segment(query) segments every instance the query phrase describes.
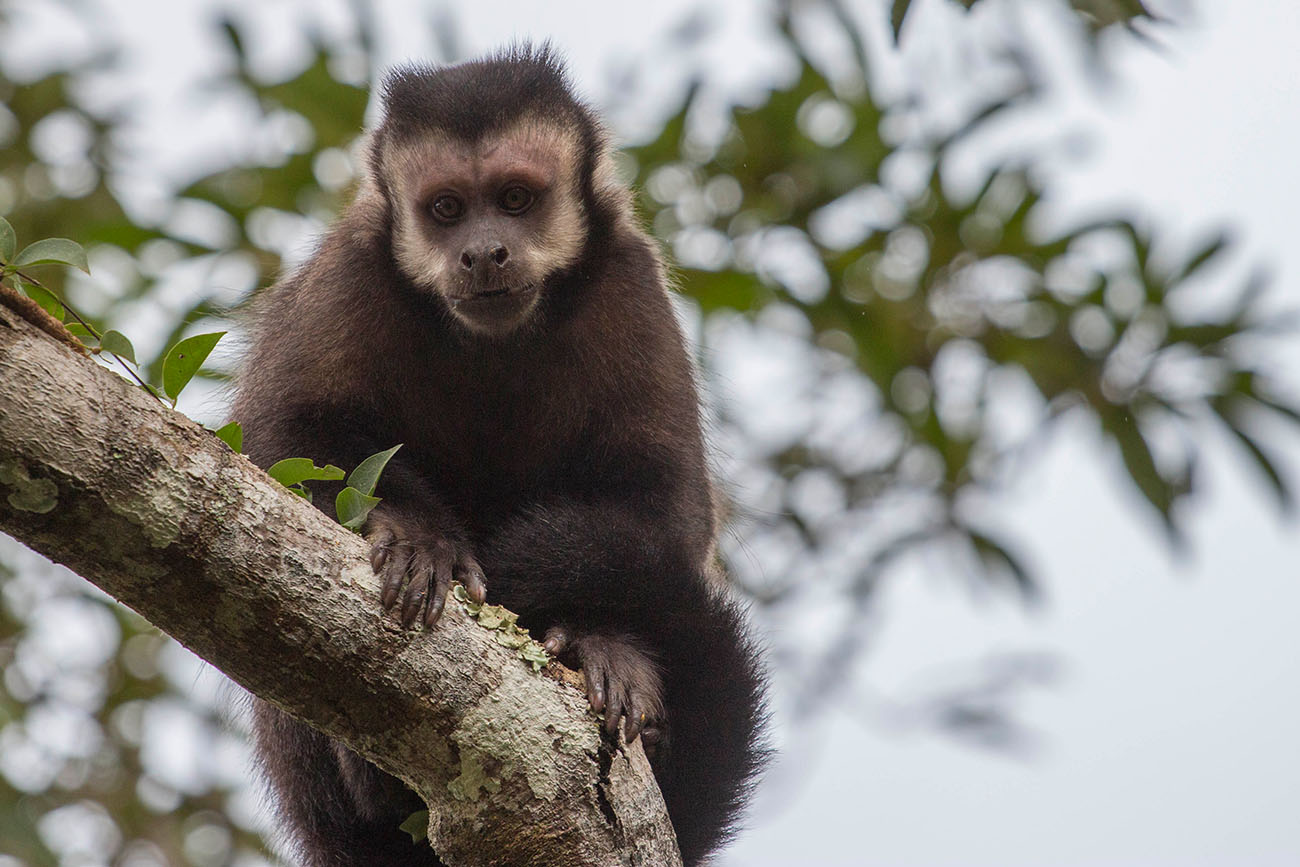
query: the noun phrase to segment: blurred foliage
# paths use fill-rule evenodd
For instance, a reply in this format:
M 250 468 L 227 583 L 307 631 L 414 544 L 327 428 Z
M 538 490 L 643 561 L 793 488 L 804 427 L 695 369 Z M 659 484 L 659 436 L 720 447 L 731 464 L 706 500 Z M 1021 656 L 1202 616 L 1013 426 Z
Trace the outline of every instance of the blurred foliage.
M 60 71 L 34 82 L 17 83 L 0 74 L 0 213 L 9 217 L 20 238 L 71 237 L 86 246 L 109 245 L 134 251 L 161 233 L 132 223 L 107 183 L 107 173 L 111 160 L 111 130 L 125 119 L 120 116 L 102 115 L 78 103 L 70 94 L 77 76 L 93 75 L 108 63 L 100 58 L 73 71 Z M 148 291 L 151 284 L 140 278 L 126 288 L 126 294 L 138 297 Z M 64 275 L 52 273 L 46 282 L 54 291 L 64 291 Z M 37 143 L 47 143 L 56 138 L 60 145 L 56 150 L 47 144 L 44 153 L 38 153 Z
M 1179 258 L 1163 252 L 1149 228 L 1124 219 L 1101 220 L 1049 238 L 1038 228 L 1037 209 L 1047 193 L 1029 155 L 994 168 L 968 189 L 948 176 L 952 157 L 1034 91 L 1032 80 L 993 94 L 959 128 L 927 132 L 918 98 L 880 104 L 873 97 L 864 40 L 834 0 L 792 5 L 795 9 L 832 6 L 857 70 L 833 76 L 813 62 L 789 18 L 779 28 L 800 72 L 756 107 L 729 109 L 720 133 L 701 133 L 693 119 L 709 108 L 693 89 L 655 139 L 625 151 L 647 220 L 676 256 L 681 290 L 702 311 L 705 335 L 736 326 L 797 343 L 811 361 L 816 399 L 785 414 L 807 419 L 782 438 L 761 437 L 726 402 L 718 408 L 725 432 L 745 445 L 741 473 L 765 483 L 756 503 L 741 500 L 741 536 L 794 538 L 808 553 L 841 554 L 845 593 L 861 609 L 890 567 L 912 552 L 940 550 L 953 557 L 953 571 L 985 576 L 1030 599 L 1039 585 L 1016 545 L 980 522 L 982 497 L 1013 478 L 1023 454 L 1068 412 L 1089 418 L 1114 446 L 1117 467 L 1175 541 L 1182 527 L 1180 506 L 1196 488 L 1199 431 L 1209 422 L 1230 431 L 1284 506 L 1293 497 L 1257 429 L 1267 414 L 1299 420 L 1251 349 L 1280 324 L 1260 319 L 1255 280 L 1219 315 L 1191 317 L 1182 302 L 1224 252 L 1218 238 Z M 22 238 L 71 237 L 89 247 L 94 278 L 51 278 L 102 331 L 115 327 L 131 337 L 151 381 L 160 380 L 162 352 L 206 318 L 222 319 L 275 279 L 287 246 L 280 226 L 324 225 L 348 197 L 368 90 L 338 79 L 338 47 L 316 43 L 303 69 L 285 81 L 267 82 L 254 73 L 237 23 L 219 23 L 230 61 L 205 90 L 206 98 L 236 98 L 254 106 L 248 139 L 288 128 L 276 147 L 251 149 L 180 185 L 159 218 L 142 220 L 127 212 L 113 180 L 130 117 L 96 110 L 78 98 L 78 86 L 119 62 L 110 54 L 23 83 L 0 76 L 0 210 Z M 111 614 L 120 634 L 107 658 L 82 674 L 97 688 L 71 702 L 58 696 L 68 672 L 37 670 L 40 608 L 27 597 L 56 592 L 21 575 L 6 581 L 0 620 L 0 756 L 22 755 L 27 743 L 60 767 L 43 777 L 0 759 L 0 850 L 34 866 L 59 863 L 43 823 L 61 807 L 89 809 L 110 817 L 120 852 L 132 841 L 150 841 L 139 863 L 234 864 L 258 848 L 254 834 L 229 819 L 230 782 L 214 778 L 194 793 L 177 793 L 151 777 L 133 718 L 145 704 L 181 701 L 182 689 L 157 674 L 158 634 L 96 593 L 66 588 L 56 591 Z M 1012 738 L 990 695 L 1015 678 L 1001 678 L 970 698 L 909 712 L 990 742 Z M 54 701 L 89 719 L 95 748 L 85 755 L 60 755 L 42 746 L 35 728 Z M 168 289 L 176 272 L 197 265 L 208 273 L 233 260 L 254 273 L 233 299 L 211 284 L 179 304 Z M 1070 0 L 1091 30 L 1155 18 L 1145 4 L 1123 0 Z M 739 557 L 733 570 L 746 590 L 764 602 L 787 597 L 807 574 L 750 580 Z M 1029 430 L 1007 430 L 1007 393 L 1031 393 Z M 165 334 L 152 354 L 132 325 L 143 308 Z M 836 665 L 817 668 L 831 678 L 852 660 L 852 644 L 835 648 Z M 901 28 L 910 3 L 892 6 L 894 30 Z M 188 212 L 222 231 L 194 232 Z M 809 508 L 803 492 L 817 486 L 822 509 Z M 870 546 L 845 544 L 870 524 Z M 428 44 L 454 44 L 441 29 Z M 192 840 L 227 840 L 205 850 Z M 705 375 L 717 375 L 706 347 Z
M 1096 35 L 1110 26 L 1120 24 L 1131 30 L 1141 21 L 1156 21 L 1160 18 L 1151 11 L 1150 4 L 1139 0 L 1069 0 L 1069 5 L 1090 29 Z M 913 0 L 892 0 L 890 19 L 895 39 L 899 39 L 903 27 L 914 5 Z M 956 4 L 967 9 L 974 7 L 983 0 L 953 0 Z
M 1226 248 L 1220 237 L 1174 262 L 1154 256 L 1152 233 L 1128 220 L 1103 220 L 1049 238 L 1034 230 L 1034 213 L 1044 194 L 1029 165 L 999 166 L 972 194 L 954 194 L 944 182 L 945 162 L 967 139 L 1015 105 L 1014 99 L 994 99 L 956 131 L 894 143 L 881 134 L 886 112 L 862 89 L 839 88 L 816 68 L 787 27 L 787 39 L 803 60 L 799 79 L 757 109 L 734 109 L 726 133 L 714 147 L 690 140 L 687 108 L 670 120 L 657 140 L 632 150 L 654 227 L 679 251 L 682 289 L 708 313 L 727 308 L 753 313 L 781 304 L 796 312 L 812 343 L 838 355 L 870 381 L 890 429 L 904 431 L 887 457 L 862 468 L 857 457 L 808 436 L 770 459 L 786 479 L 809 470 L 829 471 L 850 510 L 909 489 L 929 494 L 942 505 L 922 526 L 905 529 L 879 548 L 860 579 L 868 583 L 903 550 L 944 538 L 966 546 L 991 577 L 1008 577 L 1024 594 L 1034 593 L 1034 578 L 1001 540 L 992 539 L 961 505 L 967 492 L 996 485 L 1021 443 L 1005 443 L 992 417 L 1000 376 L 1010 370 L 1027 376 L 1043 401 L 1043 425 L 1070 409 L 1088 413 L 1117 447 L 1128 477 L 1160 518 L 1173 540 L 1179 539 L 1179 504 L 1195 487 L 1197 453 L 1195 429 L 1211 416 L 1226 426 L 1286 506 L 1292 495 L 1254 430 L 1258 410 L 1296 419 L 1266 370 L 1257 369 L 1250 339 L 1275 333 L 1280 323 L 1261 319 L 1256 302 L 1263 284 L 1255 279 L 1239 293 L 1239 303 L 1215 318 L 1189 319 L 1178 312 L 1180 296 Z M 776 259 L 794 247 L 820 266 L 820 274 L 784 276 Z M 818 529 L 799 521 L 797 505 L 784 506 L 813 547 Z M 709 268 L 691 268 L 689 249 L 706 249 Z M 1160 436 L 1173 430 L 1184 449 L 1161 448 Z M 945 376 L 960 366 L 967 376 Z

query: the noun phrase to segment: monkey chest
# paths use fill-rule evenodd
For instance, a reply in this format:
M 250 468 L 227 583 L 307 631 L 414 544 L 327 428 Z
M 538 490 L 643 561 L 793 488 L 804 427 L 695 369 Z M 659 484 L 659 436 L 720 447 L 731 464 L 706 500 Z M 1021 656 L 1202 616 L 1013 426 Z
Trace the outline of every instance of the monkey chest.
M 409 423 L 410 441 L 419 444 L 419 469 L 441 496 L 462 509 L 473 523 L 492 523 L 550 494 L 562 492 L 589 457 L 585 454 L 589 440 L 590 415 L 581 407 L 558 407 L 522 397 L 515 400 L 502 400 L 480 395 L 477 401 L 433 406 Z

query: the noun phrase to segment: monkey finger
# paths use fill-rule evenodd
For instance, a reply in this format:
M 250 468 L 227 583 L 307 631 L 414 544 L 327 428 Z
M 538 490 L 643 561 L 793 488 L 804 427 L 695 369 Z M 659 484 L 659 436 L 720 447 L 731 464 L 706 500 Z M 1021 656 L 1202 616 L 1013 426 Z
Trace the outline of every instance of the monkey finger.
M 606 710 L 606 673 L 602 664 L 594 660 L 583 660 L 583 671 L 587 683 L 589 703 L 594 711 L 600 713 Z
M 396 602 L 400 591 L 408 572 L 412 556 L 410 550 L 399 547 L 390 549 L 390 553 L 385 562 L 383 574 L 384 578 L 381 593 L 381 605 L 385 611 L 390 610 Z
M 379 574 L 388 558 L 396 536 L 391 530 L 383 529 L 373 534 L 370 538 L 372 545 L 370 560 L 373 572 Z
M 626 743 L 631 744 L 642 731 L 647 719 L 646 713 L 634 699 L 629 705 L 626 715 L 624 734 Z
M 412 565 L 410 571 L 410 580 L 402 600 L 401 619 L 404 627 L 409 627 L 415 622 L 426 603 L 430 585 L 433 578 L 432 572 L 427 563 L 417 559 Z
M 618 684 L 609 684 L 607 705 L 605 715 L 605 731 L 614 737 L 618 732 L 620 720 L 624 713 L 626 697 Z
M 649 725 L 641 731 L 641 739 L 642 747 L 648 758 L 653 760 L 658 752 L 659 746 L 663 738 L 663 730 L 653 725 Z
M 439 619 L 445 608 L 445 602 L 447 595 L 446 589 L 439 583 L 432 588 L 428 595 L 423 623 L 427 627 L 433 627 Z
M 482 604 L 486 599 L 487 591 L 484 573 L 475 559 L 467 554 L 462 554 L 458 559 L 455 571 L 455 577 L 465 586 L 467 594 L 472 601 Z
M 444 560 L 437 563 L 435 567 L 435 573 L 436 579 L 427 600 L 424 621 L 425 627 L 432 627 L 440 617 L 444 609 L 446 599 L 451 587 L 452 579 L 452 567 L 449 561 Z
M 553 657 L 562 654 L 568 647 L 572 637 L 566 627 L 555 626 L 548 629 L 542 644 L 544 650 Z

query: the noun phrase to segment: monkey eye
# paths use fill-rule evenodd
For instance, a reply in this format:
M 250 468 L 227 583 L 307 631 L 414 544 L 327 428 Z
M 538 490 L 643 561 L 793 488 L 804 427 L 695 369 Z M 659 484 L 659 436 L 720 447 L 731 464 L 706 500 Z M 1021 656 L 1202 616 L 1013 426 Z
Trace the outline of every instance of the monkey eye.
M 433 215 L 442 220 L 450 222 L 459 219 L 463 213 L 464 207 L 462 202 L 458 197 L 451 195 L 441 195 L 434 199 L 430 207 Z
M 499 198 L 499 204 L 500 208 L 510 214 L 515 215 L 521 214 L 529 208 L 534 201 L 534 194 L 524 186 L 514 185 L 503 190 Z

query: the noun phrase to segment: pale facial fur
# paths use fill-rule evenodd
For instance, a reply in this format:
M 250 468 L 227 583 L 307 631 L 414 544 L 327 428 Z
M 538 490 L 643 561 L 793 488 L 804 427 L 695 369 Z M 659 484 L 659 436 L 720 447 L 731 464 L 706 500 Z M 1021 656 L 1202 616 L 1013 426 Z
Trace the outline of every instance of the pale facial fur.
M 573 132 L 551 121 L 526 117 L 502 134 L 472 145 L 436 133 L 414 144 L 396 146 L 384 155 L 382 168 L 395 194 L 394 251 L 399 267 L 413 282 L 448 296 L 455 267 L 454 251 L 431 243 L 422 210 L 427 208 L 429 195 L 445 187 L 477 188 L 518 176 L 530 185 L 544 184 L 548 215 L 512 244 L 510 254 L 515 269 L 513 280 L 521 284 L 539 284 L 549 275 L 578 261 L 588 229 L 579 189 L 580 146 Z

